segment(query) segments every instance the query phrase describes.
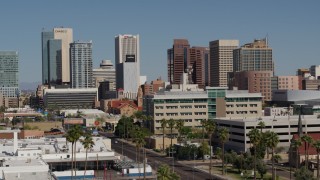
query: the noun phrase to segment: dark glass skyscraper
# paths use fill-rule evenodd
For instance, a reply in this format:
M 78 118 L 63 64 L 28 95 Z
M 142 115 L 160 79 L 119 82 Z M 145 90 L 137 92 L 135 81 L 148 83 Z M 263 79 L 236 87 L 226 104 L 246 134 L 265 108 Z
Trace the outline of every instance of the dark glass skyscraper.
M 42 84 L 49 84 L 49 63 L 48 46 L 48 42 L 50 39 L 54 39 L 54 33 L 52 32 L 43 32 L 41 33 L 42 41 Z
M 48 70 L 49 84 L 53 85 L 57 85 L 62 83 L 62 70 L 61 72 L 62 67 L 61 48 L 62 43 L 61 40 L 57 39 L 50 39 L 48 42 L 48 51 L 49 63 Z

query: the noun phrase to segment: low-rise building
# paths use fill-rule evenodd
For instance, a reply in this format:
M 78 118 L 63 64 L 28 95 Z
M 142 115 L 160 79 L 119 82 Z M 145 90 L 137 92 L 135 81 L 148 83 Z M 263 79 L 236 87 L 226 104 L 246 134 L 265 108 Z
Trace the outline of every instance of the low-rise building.
M 252 145 L 249 138 L 247 134 L 254 128 L 260 128 L 259 122 L 265 122 L 265 127 L 262 131 L 264 132 L 269 130 L 274 132 L 278 134 L 279 138 L 279 142 L 278 147 L 283 147 L 287 149 L 289 148 L 291 140 L 293 137 L 293 135 L 298 133 L 298 122 L 299 116 L 265 116 L 267 117 L 253 118 L 236 118 L 232 119 L 228 118 L 218 118 L 215 120 L 217 124 L 217 128 L 226 127 L 229 131 L 229 140 L 225 144 L 226 150 L 233 150 L 239 152 L 247 152 Z M 312 133 L 320 132 L 320 126 L 318 117 L 314 115 L 303 115 L 302 120 L 303 132 Z M 215 141 L 219 141 L 216 138 Z
M 98 101 L 98 89 L 96 88 L 88 88 L 84 89 L 44 89 L 44 106 L 47 107 L 52 107 L 57 106 L 63 108 L 94 108 L 96 105 Z

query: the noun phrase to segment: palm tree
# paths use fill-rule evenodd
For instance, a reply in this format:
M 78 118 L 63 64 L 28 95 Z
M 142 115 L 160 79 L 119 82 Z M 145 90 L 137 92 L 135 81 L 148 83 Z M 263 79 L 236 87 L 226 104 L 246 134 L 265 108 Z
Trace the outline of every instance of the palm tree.
M 85 165 L 84 178 L 86 174 L 87 164 L 87 158 L 88 150 L 92 148 L 93 148 L 93 147 L 95 144 L 92 138 L 92 135 L 90 133 L 86 133 L 84 139 L 80 140 L 82 144 L 86 150 L 86 156 Z
M 171 139 L 170 137 L 171 141 L 170 148 L 172 148 L 172 144 L 173 134 L 173 129 L 175 126 L 175 120 L 171 119 L 169 119 L 167 123 L 170 129 L 170 133 L 172 133 L 170 135 Z M 169 157 L 170 155 L 170 149 L 169 151 Z
M 167 125 L 167 120 L 166 119 L 162 119 L 161 122 L 161 127 L 163 131 L 163 149 L 162 149 L 164 154 L 165 151 L 165 141 L 164 143 L 165 137 L 165 129 Z
M 251 130 L 248 134 L 251 144 L 252 143 L 254 150 L 254 179 L 256 179 L 256 162 L 257 162 L 256 158 L 256 154 L 257 154 L 256 150 L 261 140 L 262 136 L 262 135 L 259 131 L 259 130 L 255 128 Z
M 302 136 L 301 139 L 304 143 L 305 149 L 305 165 L 307 169 L 308 167 L 309 155 L 309 151 L 310 143 L 311 145 L 313 140 L 312 137 L 307 134 L 306 134 Z
M 82 132 L 80 126 L 76 125 L 77 126 L 74 126 L 70 129 L 69 130 L 66 135 L 66 139 L 69 143 L 70 141 L 72 145 L 72 150 L 71 167 L 71 178 L 73 178 L 73 171 L 75 167 L 76 169 L 76 152 L 75 154 L 76 147 L 76 143 L 80 138 L 82 134 Z
M 180 119 L 176 122 L 176 127 L 178 130 L 179 135 L 178 136 L 178 141 L 181 141 L 181 133 L 184 126 L 184 120 Z
M 224 157 L 225 152 L 224 145 L 229 139 L 229 130 L 225 127 L 220 128 L 218 130 L 218 135 L 217 133 L 219 141 L 222 147 L 222 174 L 224 175 L 225 170 L 224 165 L 225 162 Z
M 275 158 L 274 157 L 274 150 L 277 146 L 278 142 L 279 144 L 279 138 L 277 133 L 276 135 L 276 133 L 272 131 L 273 132 L 269 132 L 266 140 L 267 141 L 266 143 L 268 148 L 271 148 L 272 152 L 272 179 L 275 180 L 274 162 Z
M 296 140 L 292 141 L 292 148 L 295 149 L 296 153 L 296 170 L 298 170 L 299 166 L 299 158 L 300 160 L 299 155 L 299 148 L 302 144 L 302 142 L 300 138 L 297 138 L 299 139 L 294 139 Z
M 208 123 L 209 122 L 205 119 L 203 119 L 201 120 L 202 130 L 202 144 L 204 144 L 204 139 L 205 129 Z M 204 159 L 205 154 L 203 152 L 203 158 L 202 156 L 203 159 L 203 163 L 205 161 L 205 157 Z M 203 145 L 202 147 L 204 147 Z
M 212 145 L 211 147 L 212 141 L 212 134 L 215 130 L 216 129 L 216 125 L 214 121 L 212 120 L 206 120 L 205 128 L 205 132 L 206 131 L 209 138 L 210 152 L 210 156 L 209 171 L 209 172 L 211 176 L 212 164 L 212 156 L 211 158 L 212 152 Z
M 318 140 L 313 143 L 313 147 L 316 149 L 317 155 L 317 179 L 319 179 L 319 175 L 320 163 L 319 165 L 320 161 L 319 163 L 320 148 L 320 140 Z
M 141 152 L 140 148 L 144 147 L 145 143 L 144 136 L 145 138 L 145 135 L 143 131 L 142 131 L 140 127 L 137 127 L 134 133 L 134 142 L 136 145 L 138 157 L 137 164 L 138 162 L 138 167 L 140 173 L 140 171 L 140 150 Z M 139 178 L 140 176 L 140 174 L 139 172 Z
M 258 126 L 260 127 L 260 131 L 262 134 L 262 130 L 265 128 L 265 124 L 264 121 L 260 121 L 258 124 Z

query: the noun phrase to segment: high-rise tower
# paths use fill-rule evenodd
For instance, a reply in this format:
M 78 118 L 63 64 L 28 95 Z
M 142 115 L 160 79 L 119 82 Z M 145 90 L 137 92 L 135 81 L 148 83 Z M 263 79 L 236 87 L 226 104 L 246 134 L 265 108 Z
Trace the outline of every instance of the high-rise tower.
M 73 40 L 73 33 L 71 28 L 54 28 L 53 31 L 44 31 L 41 33 L 42 39 L 42 84 L 53 85 L 70 84 L 70 57 L 69 52 L 70 44 Z
M 117 89 L 123 89 L 124 94 L 128 94 L 129 98 L 135 98 L 137 94 L 140 83 L 140 56 L 139 39 L 139 35 L 130 35 L 127 34 L 123 35 L 119 35 L 115 37 L 115 51 L 116 73 L 116 85 Z
M 78 42 L 71 43 L 70 46 L 70 53 L 71 63 L 70 67 L 71 77 L 71 87 L 74 88 L 91 88 L 92 86 L 92 42 L 84 42 L 76 41 Z
M 1 92 L 4 97 L 17 97 L 17 96 L 19 92 L 19 70 L 18 65 L 19 59 L 18 52 L 16 51 L 0 51 L 0 94 Z
M 227 75 L 228 73 L 233 71 L 233 50 L 239 47 L 239 40 L 214 40 L 216 41 L 212 41 L 209 43 L 210 51 L 210 86 L 219 87 L 227 87 L 228 83 L 227 79 Z

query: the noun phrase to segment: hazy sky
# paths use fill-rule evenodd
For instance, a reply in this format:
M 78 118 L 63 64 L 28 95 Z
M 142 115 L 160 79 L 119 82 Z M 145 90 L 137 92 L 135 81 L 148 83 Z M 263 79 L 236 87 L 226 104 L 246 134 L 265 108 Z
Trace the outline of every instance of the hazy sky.
M 130 0 L 100 1 L 78 0 L 57 0 L 53 1 L 37 0 L 23 1 L 9 0 L 0 2 L 0 50 L 18 50 L 20 55 L 20 82 L 30 82 L 41 81 L 41 34 L 42 28 L 50 30 L 54 27 L 64 26 L 73 28 L 74 40 L 93 40 L 93 55 L 94 67 L 97 67 L 102 59 L 110 59 L 114 63 L 114 37 L 119 34 L 140 34 L 141 75 L 148 75 L 148 82 L 160 76 L 167 81 L 166 50 L 171 47 L 174 38 L 187 38 L 191 46 L 208 46 L 209 41 L 220 39 L 240 39 L 240 45 L 251 42 L 255 39 L 269 37 L 269 44 L 273 49 L 273 54 L 277 75 L 294 75 L 297 68 L 302 67 L 308 67 L 314 64 L 320 64 L 320 1 L 282 0 L 265 1 L 249 0 L 220 0 L 160 0 L 156 1 L 148 0 Z

